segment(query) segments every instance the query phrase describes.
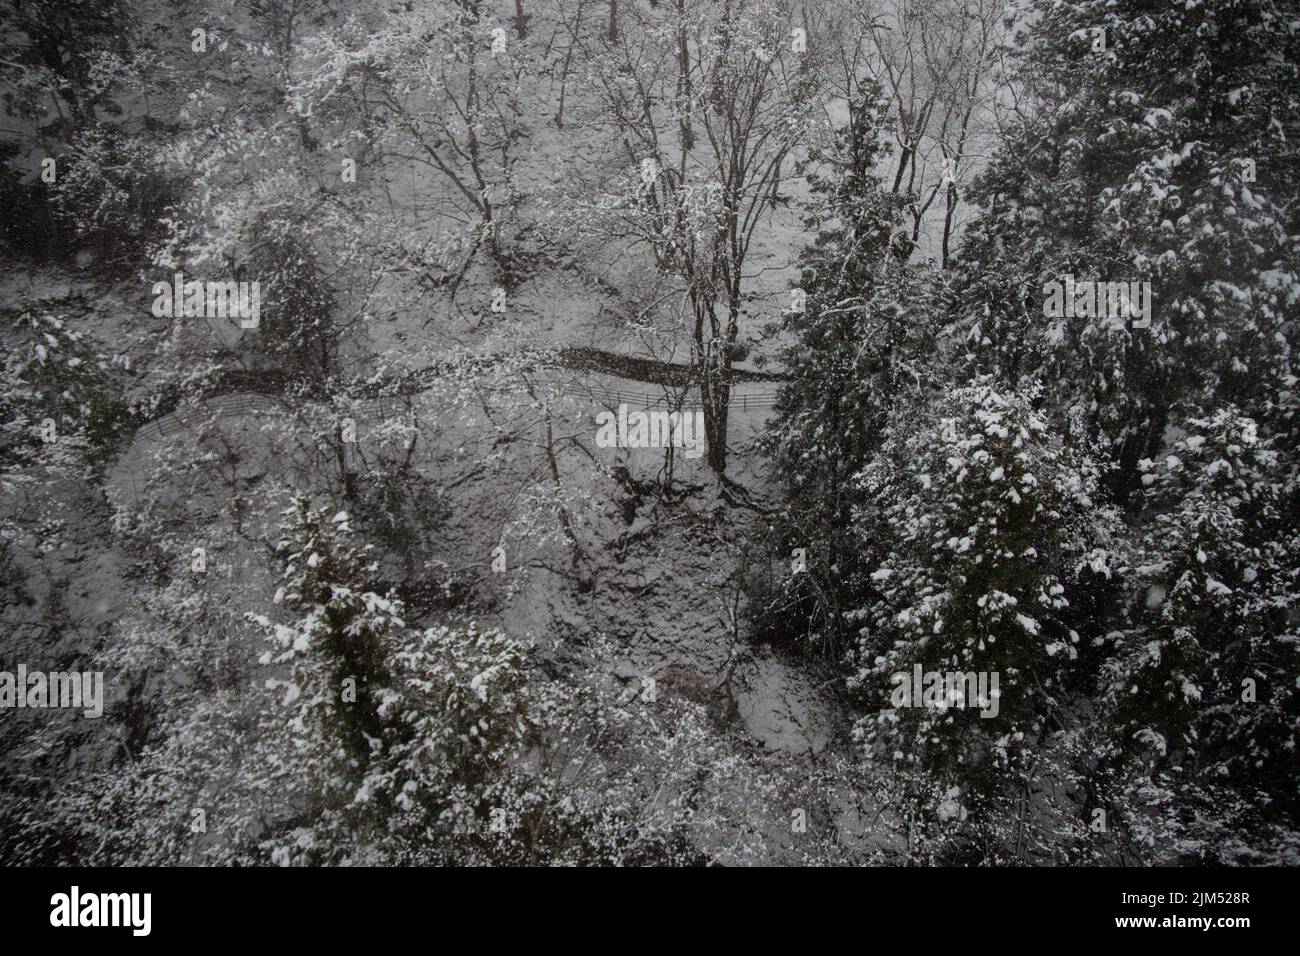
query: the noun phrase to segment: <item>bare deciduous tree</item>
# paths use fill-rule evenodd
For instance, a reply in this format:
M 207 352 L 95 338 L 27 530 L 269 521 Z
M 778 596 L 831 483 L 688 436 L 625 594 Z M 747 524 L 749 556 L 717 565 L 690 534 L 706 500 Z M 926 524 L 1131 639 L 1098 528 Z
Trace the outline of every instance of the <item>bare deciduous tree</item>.
M 620 234 L 649 249 L 660 272 L 677 277 L 687 304 L 692 361 L 702 395 L 710 467 L 721 477 L 726 471 L 728 407 L 747 279 L 746 264 L 758 225 L 780 203 L 780 187 L 790 171 L 792 155 L 806 140 L 815 122 L 823 80 L 819 47 L 782 4 L 726 2 L 720 5 L 676 0 L 671 8 L 626 9 L 629 26 L 616 44 L 606 41 L 589 53 L 592 80 L 617 129 L 626 163 L 640 176 L 632 198 L 618 207 Z

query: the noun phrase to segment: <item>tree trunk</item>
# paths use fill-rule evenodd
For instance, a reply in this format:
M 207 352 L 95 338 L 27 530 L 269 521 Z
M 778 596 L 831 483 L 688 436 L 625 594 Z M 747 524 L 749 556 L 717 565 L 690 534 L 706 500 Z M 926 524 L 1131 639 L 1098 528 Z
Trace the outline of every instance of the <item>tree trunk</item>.
M 727 341 L 723 336 L 712 304 L 697 293 L 691 293 L 695 321 L 692 359 L 700 374 L 700 386 L 708 460 L 710 466 L 719 478 L 724 478 L 727 460 L 727 437 L 731 380 L 731 358 Z M 704 337 L 707 326 L 708 338 Z
M 685 23 L 685 0 L 677 0 L 678 26 L 678 85 L 679 107 L 681 111 L 680 130 L 682 150 L 690 151 L 694 146 L 694 136 L 691 118 L 693 92 L 691 83 L 689 49 Z
M 719 478 L 724 477 L 727 463 L 727 440 L 730 392 L 729 359 L 723 354 L 723 363 L 720 367 L 711 362 L 705 366 L 701 387 L 705 432 L 709 465 Z

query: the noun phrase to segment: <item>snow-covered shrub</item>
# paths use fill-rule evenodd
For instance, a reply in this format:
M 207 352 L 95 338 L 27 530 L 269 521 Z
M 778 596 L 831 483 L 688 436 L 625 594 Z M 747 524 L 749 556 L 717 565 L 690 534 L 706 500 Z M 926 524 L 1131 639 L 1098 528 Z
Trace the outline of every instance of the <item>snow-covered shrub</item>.
M 75 474 L 88 467 L 96 474 L 132 432 L 133 423 L 122 396 L 122 371 L 74 326 L 72 315 L 87 312 L 87 303 L 75 297 L 29 303 L 0 311 L 5 345 L 0 385 L 0 467 L 11 468 L 40 463 Z
M 338 354 L 341 332 L 337 321 L 336 298 L 324 276 L 320 259 L 303 237 L 311 236 L 310 223 L 290 217 L 276 218 L 265 216 L 254 227 L 269 238 L 241 264 L 241 276 L 259 282 L 262 298 L 258 335 L 240 343 L 245 349 L 245 360 L 252 366 L 283 370 L 292 386 L 319 395 L 338 370 Z
M 295 614 L 287 624 L 256 618 L 273 645 L 260 662 L 281 672 L 265 681 L 268 689 L 283 697 L 270 714 L 281 727 L 268 735 L 279 773 L 297 784 L 289 808 L 259 845 L 275 862 L 453 862 L 482 853 L 486 858 L 519 856 L 519 818 L 529 812 L 529 789 L 522 762 L 545 717 L 543 706 L 530 696 L 522 647 L 501 633 L 475 627 L 434 627 L 418 632 L 406 627 L 401 603 L 370 590 L 366 578 L 377 570 L 367 547 L 353 545 L 348 515 L 328 508 L 313 509 L 302 497 L 295 500 L 281 551 L 287 567 L 276 600 Z
M 154 145 L 127 135 L 114 128 L 100 125 L 83 131 L 60 160 L 53 193 L 53 205 L 57 215 L 83 245 L 93 250 L 102 263 L 130 264 L 142 257 L 160 231 L 160 223 L 176 196 L 173 181 L 158 160 L 160 150 Z

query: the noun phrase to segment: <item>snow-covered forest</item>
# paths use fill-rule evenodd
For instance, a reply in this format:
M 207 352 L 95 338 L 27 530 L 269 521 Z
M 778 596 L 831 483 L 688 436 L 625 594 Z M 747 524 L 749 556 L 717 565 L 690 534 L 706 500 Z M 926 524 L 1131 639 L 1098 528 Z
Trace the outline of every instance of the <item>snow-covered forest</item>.
M 1271 865 L 1300 863 L 1300 330 L 1300 6 L 1276 0 L 0 0 L 0 863 L 130 865 Z

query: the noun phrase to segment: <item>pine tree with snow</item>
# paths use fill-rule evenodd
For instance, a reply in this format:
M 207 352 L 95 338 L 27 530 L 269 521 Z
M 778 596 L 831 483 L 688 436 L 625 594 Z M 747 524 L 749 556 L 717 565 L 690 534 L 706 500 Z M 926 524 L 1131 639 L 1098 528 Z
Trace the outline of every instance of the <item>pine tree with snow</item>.
M 254 616 L 273 644 L 260 663 L 279 672 L 265 686 L 281 695 L 278 720 L 285 745 L 276 745 L 274 728 L 266 734 L 276 770 L 294 782 L 300 813 L 287 815 L 264 844 L 274 862 L 525 862 L 523 817 L 547 817 L 547 807 L 530 804 L 526 794 L 536 786 L 521 763 L 526 746 L 536 742 L 547 712 L 544 699 L 530 693 L 522 647 L 498 631 L 442 626 L 416 631 L 406 627 L 400 602 L 372 591 L 368 582 L 376 570 L 370 547 L 354 544 L 348 515 L 328 507 L 313 508 L 303 495 L 290 507 L 280 552 L 286 569 L 274 602 L 293 612 L 287 624 Z
M 1158 454 L 1167 422 L 1227 400 L 1239 406 L 1267 431 L 1295 427 L 1294 379 L 1290 364 L 1300 286 L 1296 192 L 1300 177 L 1300 155 L 1287 138 L 1300 120 L 1300 34 L 1286 5 L 1270 0 L 1229 0 L 1156 6 L 1137 0 L 1041 0 L 1021 37 L 1011 82 L 1019 95 L 999 144 L 973 195 L 984 210 L 967 232 L 956 328 L 968 364 L 1011 385 L 1037 380 L 1047 383 L 1050 410 L 1109 463 L 1107 486 L 1124 502 L 1138 487 L 1137 461 Z M 1074 280 L 1151 282 L 1150 328 L 1102 315 L 1049 315 L 1047 283 Z
M 1143 535 L 1140 562 L 1132 587 L 1132 626 L 1112 634 L 1113 650 L 1104 673 L 1103 688 L 1117 753 L 1131 760 L 1133 828 L 1186 862 L 1295 862 L 1300 846 L 1282 835 L 1300 813 L 1295 784 L 1295 757 L 1300 739 L 1300 645 L 1300 536 L 1295 519 L 1296 483 L 1277 450 L 1259 435 L 1256 423 L 1231 407 L 1183 422 L 1182 435 L 1162 459 L 1141 462 L 1150 518 Z M 1178 797 L 1168 817 L 1160 807 L 1159 793 Z
M 325 507 L 313 507 L 306 495 L 298 495 L 285 513 L 284 536 L 277 549 L 285 567 L 274 601 L 292 614 L 288 622 L 278 623 L 258 614 L 249 617 L 264 631 L 271 645 L 259 662 L 274 675 L 265 679 L 267 688 L 280 694 L 283 730 L 289 743 L 279 755 L 276 773 L 313 788 L 298 811 L 315 820 L 309 845 L 336 851 L 346 846 L 354 795 L 371 761 L 384 746 L 384 722 L 380 712 L 392 692 L 389 660 L 395 650 L 394 637 L 404 631 L 401 603 L 372 591 L 367 580 L 376 570 L 369 547 L 353 544 L 348 514 Z
M 1296 523 L 1295 450 L 1300 444 L 1294 352 L 1300 291 L 1300 222 L 1296 216 L 1300 156 L 1290 139 L 1300 117 L 1300 36 L 1293 10 L 1272 0 L 1221 0 L 1154 7 L 1136 0 L 1043 0 L 1021 30 L 1011 82 L 1018 93 L 993 158 L 973 193 L 982 210 L 965 235 L 952 332 L 963 373 L 988 374 L 1006 390 L 1042 382 L 1038 410 L 1067 444 L 1099 462 L 1102 494 L 1096 500 L 1126 509 L 1130 529 L 1116 544 L 1107 566 L 1134 565 L 1090 610 L 1090 655 L 1106 658 L 1097 691 L 1107 703 L 1090 729 L 1108 779 L 1129 781 L 1112 818 L 1147 850 L 1176 843 L 1189 858 L 1244 832 L 1246 819 L 1295 819 L 1294 800 L 1279 798 L 1279 777 L 1265 753 L 1291 754 L 1290 698 L 1277 689 L 1292 639 L 1285 621 L 1297 560 L 1286 522 Z M 1076 297 L 1072 314 L 1053 305 L 1050 283 L 1150 282 L 1149 328 L 1104 313 Z M 1246 678 L 1272 690 L 1250 711 L 1236 699 Z
M 932 410 L 901 418 L 893 425 L 881 454 L 860 475 L 864 501 L 854 524 L 863 542 L 887 542 L 888 552 L 872 575 L 880 597 L 850 615 L 862 625 L 857 651 L 858 668 L 850 683 L 876 712 L 861 719 L 856 731 L 873 761 L 912 774 L 924 770 L 929 783 L 948 793 L 949 817 L 969 813 L 978 817 L 1021 773 L 1058 721 L 1080 640 L 1070 617 L 1070 589 L 1113 531 L 1114 520 L 1096 498 L 1097 468 L 1063 445 L 1032 405 L 1032 395 L 1002 391 L 984 380 L 950 393 Z M 975 674 L 977 685 L 954 688 L 927 679 L 921 699 L 911 692 L 917 667 L 922 674 Z
M 798 620 L 813 641 L 837 657 L 845 650 L 850 634 L 841 617 L 852 595 L 863 593 L 867 553 L 851 533 L 851 515 L 856 499 L 851 480 L 879 446 L 893 406 L 915 400 L 928 377 L 929 336 L 940 311 L 934 274 L 905 265 L 912 243 L 899 226 L 906 198 L 885 191 L 875 177 L 875 165 L 881 157 L 882 106 L 877 89 L 868 86 L 850 106 L 850 122 L 833 132 L 827 145 L 813 149 L 803 168 L 813 197 L 805 223 L 818 232 L 799 257 L 801 276 L 781 329 L 795 339 L 781 356 L 790 378 L 781 388 L 765 440 L 785 489 L 786 502 L 774 521 L 775 548 L 783 555 L 804 548 L 807 572 L 787 577 L 769 612 L 769 627 Z

